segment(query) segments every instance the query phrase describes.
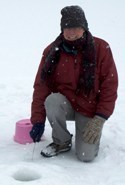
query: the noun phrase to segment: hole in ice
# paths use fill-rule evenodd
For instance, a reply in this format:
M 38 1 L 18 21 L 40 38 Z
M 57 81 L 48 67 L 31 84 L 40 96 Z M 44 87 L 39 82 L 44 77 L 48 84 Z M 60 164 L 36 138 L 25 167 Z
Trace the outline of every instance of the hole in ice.
M 23 168 L 25 169 L 20 169 L 16 172 L 13 174 L 13 178 L 16 180 L 21 181 L 33 181 L 41 178 L 41 176 L 33 170 L 29 169 L 27 169 Z

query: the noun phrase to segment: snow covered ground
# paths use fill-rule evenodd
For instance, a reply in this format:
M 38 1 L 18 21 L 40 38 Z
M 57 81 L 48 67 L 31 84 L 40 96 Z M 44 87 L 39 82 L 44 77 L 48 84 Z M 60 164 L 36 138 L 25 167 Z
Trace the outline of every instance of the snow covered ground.
M 124 49 L 125 37 L 125 25 L 124 21 L 125 13 L 124 9 L 125 5 L 125 1 L 104 0 L 67 0 L 60 1 L 56 0 L 51 1 L 31 0 L 0 0 L 0 185 L 23 185 L 27 184 L 34 185 L 38 184 L 43 185 L 96 185 L 125 185 L 125 109 L 125 86 L 124 82 L 125 76 L 125 53 Z M 71 152 L 47 159 L 40 156 L 41 148 L 51 141 L 51 129 L 49 123 L 46 121 L 45 140 L 40 143 L 36 144 L 33 159 L 32 156 L 34 145 L 33 143 L 24 145 L 14 142 L 13 137 L 15 133 L 15 125 L 18 120 L 28 118 L 30 117 L 30 105 L 32 100 L 33 84 L 36 73 L 43 50 L 60 32 L 60 10 L 65 6 L 75 4 L 82 6 L 85 11 L 90 30 L 94 36 L 100 37 L 108 41 L 111 46 L 116 63 L 119 75 L 119 86 L 118 95 L 119 95 L 114 113 L 111 118 L 107 121 L 103 130 L 99 155 L 92 163 L 83 163 L 77 160 L 75 155 L 74 144 Z M 68 122 L 69 131 L 74 134 L 74 122 Z

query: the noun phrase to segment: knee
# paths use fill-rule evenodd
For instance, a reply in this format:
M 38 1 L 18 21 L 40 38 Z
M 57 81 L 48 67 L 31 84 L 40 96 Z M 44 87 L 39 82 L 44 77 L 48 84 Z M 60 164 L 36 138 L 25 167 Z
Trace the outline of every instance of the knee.
M 56 97 L 54 93 L 50 94 L 46 99 L 44 105 L 45 103 L 45 108 L 47 108 L 54 105 L 54 102 Z
M 45 102 L 45 106 L 46 108 L 52 106 L 50 107 L 56 106 L 60 104 L 61 104 L 62 100 L 64 96 L 62 94 L 58 93 L 54 93 L 50 94 L 46 99 Z
M 81 153 L 77 153 L 76 155 L 78 159 L 79 160 L 83 162 L 91 162 L 95 159 L 96 155 L 87 155 L 84 153 L 79 154 Z
M 99 146 L 97 145 L 90 144 L 84 143 L 83 144 L 76 147 L 76 155 L 79 160 L 83 162 L 89 162 L 93 161 L 98 154 Z
M 57 115 L 58 116 L 60 115 L 62 110 L 61 107 L 63 106 L 64 98 L 65 98 L 62 94 L 58 93 L 53 93 L 47 97 L 45 101 L 45 108 L 47 115 L 47 117 L 52 117 Z

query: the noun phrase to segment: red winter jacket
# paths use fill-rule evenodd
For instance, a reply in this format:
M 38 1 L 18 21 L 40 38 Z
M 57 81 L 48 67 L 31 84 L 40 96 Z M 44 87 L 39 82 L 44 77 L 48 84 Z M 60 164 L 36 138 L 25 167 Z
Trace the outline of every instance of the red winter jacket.
M 101 39 L 94 37 L 95 44 L 96 48 L 96 63 L 97 61 L 96 69 L 95 82 L 96 80 L 95 87 L 95 92 L 90 94 L 88 98 L 82 93 L 76 95 L 76 90 L 79 78 L 79 74 L 81 66 L 81 53 L 79 53 L 75 56 L 67 53 L 61 50 L 60 59 L 56 68 L 52 75 L 51 79 L 54 83 L 53 89 L 46 84 L 41 82 L 41 70 L 44 63 L 46 54 L 52 45 L 49 45 L 44 51 L 38 71 L 36 77 L 34 85 L 34 89 L 32 105 L 31 116 L 31 120 L 32 124 L 39 122 L 44 122 L 46 117 L 44 105 L 45 100 L 48 95 L 53 92 L 59 92 L 67 97 L 75 111 L 77 111 L 85 116 L 92 117 L 97 114 L 107 119 L 113 112 L 115 106 L 115 102 L 117 98 L 118 77 L 115 64 L 113 58 L 111 50 L 108 43 Z

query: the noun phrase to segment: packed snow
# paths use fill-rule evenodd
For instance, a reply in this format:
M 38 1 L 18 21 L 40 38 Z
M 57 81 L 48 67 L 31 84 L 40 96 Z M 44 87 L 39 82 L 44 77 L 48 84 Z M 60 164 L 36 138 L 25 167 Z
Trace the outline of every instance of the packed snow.
M 125 1 L 104 0 L 67 0 L 60 1 L 56 0 L 52 1 L 30 0 L 0 0 L 0 185 L 23 185 L 27 184 L 34 185 L 38 184 L 43 185 L 108 185 L 125 185 L 125 112 L 125 86 L 124 82 L 125 76 L 125 51 L 123 50 L 125 41 L 125 20 L 124 22 L 125 13 L 124 9 L 125 5 Z M 40 154 L 41 149 L 51 141 L 51 128 L 47 120 L 46 123 L 46 127 L 43 140 L 40 143 L 20 144 L 14 141 L 15 130 L 16 122 L 22 119 L 30 119 L 30 109 L 32 98 L 33 84 L 42 54 L 44 48 L 58 36 L 60 32 L 60 10 L 66 5 L 79 5 L 84 9 L 89 25 L 90 32 L 94 35 L 102 38 L 110 44 L 116 64 L 119 76 L 119 82 L 118 97 L 114 113 L 111 117 L 105 124 L 102 135 L 100 149 L 98 157 L 92 163 L 83 163 L 78 160 L 75 155 L 74 142 L 74 136 L 73 137 L 73 147 L 71 151 L 53 158 L 43 158 Z M 74 135 L 75 132 L 74 122 L 67 122 L 70 132 Z

